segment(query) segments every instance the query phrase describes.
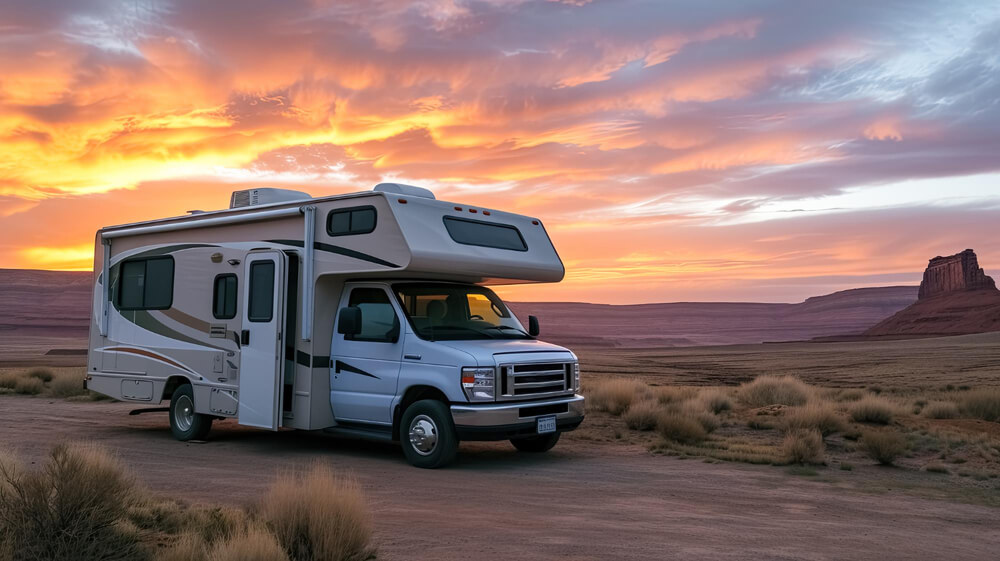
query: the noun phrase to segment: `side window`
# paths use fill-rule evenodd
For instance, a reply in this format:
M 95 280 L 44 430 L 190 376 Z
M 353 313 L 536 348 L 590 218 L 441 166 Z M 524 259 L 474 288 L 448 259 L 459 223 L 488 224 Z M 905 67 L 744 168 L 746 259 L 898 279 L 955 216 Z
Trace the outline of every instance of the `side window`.
M 269 322 L 273 319 L 275 263 L 271 261 L 258 261 L 250 264 L 249 285 L 249 299 L 248 320 L 252 322 Z
M 362 324 L 361 333 L 354 336 L 349 336 L 347 340 L 375 342 L 393 342 L 398 339 L 400 324 L 386 292 L 379 288 L 354 288 L 351 293 L 348 306 L 357 307 L 361 310 Z
M 375 229 L 377 218 L 376 209 L 372 206 L 365 206 L 334 210 L 328 214 L 327 225 L 327 231 L 330 236 L 353 235 L 370 233 Z
M 121 272 L 117 295 L 118 308 L 124 310 L 158 310 L 170 308 L 172 304 L 174 265 L 173 257 L 162 257 L 124 261 L 121 265 Z
M 223 274 L 217 276 L 214 281 L 213 302 L 213 316 L 217 319 L 231 319 L 236 316 L 237 298 L 237 276 L 234 274 Z

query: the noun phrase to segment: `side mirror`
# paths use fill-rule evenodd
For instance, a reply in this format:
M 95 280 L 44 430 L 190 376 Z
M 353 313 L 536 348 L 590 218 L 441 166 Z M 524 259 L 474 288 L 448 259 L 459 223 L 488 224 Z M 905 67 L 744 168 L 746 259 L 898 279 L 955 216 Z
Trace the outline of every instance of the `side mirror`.
M 533 337 L 537 337 L 540 332 L 539 322 L 537 317 L 529 314 L 528 321 L 529 324 L 528 329 L 528 334 Z
M 360 307 L 343 307 L 339 312 L 337 323 L 337 332 L 348 337 L 354 336 L 361 333 L 362 321 L 362 315 Z

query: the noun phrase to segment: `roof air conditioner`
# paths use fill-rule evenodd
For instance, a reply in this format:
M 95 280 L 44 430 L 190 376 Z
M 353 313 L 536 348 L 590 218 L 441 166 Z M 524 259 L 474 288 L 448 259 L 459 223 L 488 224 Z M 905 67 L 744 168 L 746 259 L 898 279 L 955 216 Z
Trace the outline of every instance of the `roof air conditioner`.
M 235 191 L 231 194 L 230 209 L 269 204 L 311 199 L 311 195 L 300 191 L 286 189 L 270 188 L 257 188 Z

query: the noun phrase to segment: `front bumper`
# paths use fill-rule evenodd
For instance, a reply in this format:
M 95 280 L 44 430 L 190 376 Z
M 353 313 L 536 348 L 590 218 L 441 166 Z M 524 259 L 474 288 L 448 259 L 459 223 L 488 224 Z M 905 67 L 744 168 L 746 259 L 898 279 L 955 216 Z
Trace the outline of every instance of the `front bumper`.
M 452 405 L 451 410 L 456 430 L 460 440 L 499 440 L 536 435 L 536 418 L 555 415 L 556 419 L 557 431 L 564 432 L 577 428 L 583 420 L 585 399 L 581 394 L 532 402 L 493 404 L 470 404 Z

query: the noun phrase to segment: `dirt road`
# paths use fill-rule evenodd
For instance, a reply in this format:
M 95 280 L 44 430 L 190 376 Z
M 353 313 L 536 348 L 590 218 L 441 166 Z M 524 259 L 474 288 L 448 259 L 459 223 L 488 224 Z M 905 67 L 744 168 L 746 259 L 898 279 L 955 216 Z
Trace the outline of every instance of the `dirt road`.
M 115 449 L 154 491 L 193 502 L 241 504 L 255 500 L 277 471 L 321 461 L 358 476 L 372 502 L 380 559 L 894 559 L 995 559 L 1000 546 L 1000 509 L 916 498 L 892 489 L 870 495 L 832 483 L 793 478 L 780 469 L 654 457 L 639 448 L 566 440 L 545 456 L 520 455 L 507 443 L 463 445 L 459 465 L 434 472 L 409 467 L 397 447 L 338 439 L 321 433 L 252 431 L 227 422 L 217 424 L 207 444 L 181 444 L 170 437 L 165 412 L 127 417 L 132 405 L 116 403 L 74 403 L 16 396 L 0 396 L 0 446 L 11 447 L 28 461 L 40 461 L 53 444 L 62 440 L 93 440 Z

